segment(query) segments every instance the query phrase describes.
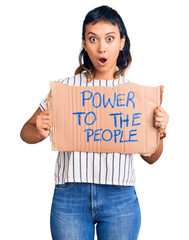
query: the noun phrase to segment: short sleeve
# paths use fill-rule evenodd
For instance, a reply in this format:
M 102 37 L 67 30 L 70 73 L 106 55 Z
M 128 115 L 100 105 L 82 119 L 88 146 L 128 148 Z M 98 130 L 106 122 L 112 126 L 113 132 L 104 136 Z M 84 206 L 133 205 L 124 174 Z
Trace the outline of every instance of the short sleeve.
M 127 82 L 133 83 L 132 82 L 132 81 L 128 79 L 125 78 Z
M 47 103 L 48 93 L 44 99 L 42 99 L 42 100 L 39 104 L 40 109 L 43 111 L 45 111 L 46 101 Z M 58 82 L 64 83 L 67 79 L 68 78 L 60 78 L 62 79 L 58 79 Z
M 42 101 L 41 101 L 39 105 L 41 110 L 44 111 L 45 111 L 45 108 L 47 100 L 48 94 L 47 95 Z

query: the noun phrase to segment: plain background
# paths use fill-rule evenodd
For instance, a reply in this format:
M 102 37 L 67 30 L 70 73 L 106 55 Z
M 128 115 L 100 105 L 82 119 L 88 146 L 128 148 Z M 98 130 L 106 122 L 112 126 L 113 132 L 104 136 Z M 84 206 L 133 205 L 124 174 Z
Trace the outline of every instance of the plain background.
M 136 171 L 136 189 L 141 207 L 142 221 L 139 240 L 189 239 L 188 227 L 189 203 L 188 185 L 189 177 L 188 139 L 189 135 L 188 126 L 188 84 L 189 77 L 188 68 L 189 44 L 188 25 L 189 19 L 187 1 L 162 0 L 156 1 L 145 0 L 141 1 L 114 0 L 104 1 L 100 0 L 90 1 L 37 0 L 30 1 L 22 0 L 9 0 L 0 2 L 0 67 L 1 91 L 0 95 L 1 109 L 1 132 L 0 189 L 1 193 L 0 212 L 1 224 L 0 239 L 25 239 L 29 240 L 38 239 L 50 240 L 50 211 L 54 187 L 54 169 L 57 152 L 52 152 L 49 138 L 38 144 L 26 144 L 20 138 L 20 131 L 23 125 L 37 109 L 41 100 L 45 97 L 49 90 L 49 82 L 73 75 L 75 70 L 78 66 L 78 58 L 81 47 L 81 33 L 83 20 L 87 12 L 98 6 L 106 4 L 118 11 L 124 21 L 131 43 L 131 53 L 133 60 L 130 68 L 126 74 L 126 78 L 141 85 L 154 86 L 165 85 L 162 107 L 170 114 L 167 132 L 167 137 L 164 141 L 164 150 L 160 159 L 154 165 L 149 165 L 136 154 L 134 162 Z

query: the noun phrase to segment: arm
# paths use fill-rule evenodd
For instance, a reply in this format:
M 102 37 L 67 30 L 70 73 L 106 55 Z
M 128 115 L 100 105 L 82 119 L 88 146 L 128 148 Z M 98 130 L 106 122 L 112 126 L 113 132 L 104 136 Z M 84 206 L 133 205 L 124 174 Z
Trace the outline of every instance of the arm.
M 20 135 L 21 139 L 27 143 L 32 144 L 37 143 L 43 140 L 48 137 L 49 131 L 52 125 L 52 113 L 49 111 L 43 111 L 39 108 L 38 108 L 31 118 L 25 123 L 20 133 Z
M 161 139 L 160 142 L 159 146 L 154 153 L 150 156 L 149 157 L 147 156 L 140 155 L 144 161 L 145 160 L 147 163 L 151 164 L 155 163 L 160 157 L 162 153 L 163 149 L 163 139 Z
M 158 147 L 154 153 L 150 156 L 149 157 L 141 155 L 139 156 L 143 157 L 141 158 L 150 164 L 152 164 L 157 161 L 160 157 L 162 153 L 163 149 L 163 137 L 167 136 L 166 135 L 166 128 L 169 120 L 169 116 L 166 112 L 162 107 L 157 107 L 154 111 L 154 127 L 157 128 L 160 133 L 160 137 L 162 135 L 163 136 L 162 139 L 160 138 L 160 143 Z

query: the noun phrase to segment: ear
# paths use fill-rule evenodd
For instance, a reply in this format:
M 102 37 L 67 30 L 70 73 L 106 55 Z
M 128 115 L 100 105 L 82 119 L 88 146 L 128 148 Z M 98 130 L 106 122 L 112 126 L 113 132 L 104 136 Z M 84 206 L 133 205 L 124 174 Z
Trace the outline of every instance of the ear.
M 121 37 L 121 42 L 120 51 L 121 49 L 121 52 L 124 47 L 126 38 L 125 37 L 124 35 L 122 39 Z
M 82 42 L 83 48 L 86 50 L 84 51 L 88 51 L 86 49 L 86 42 L 82 37 Z

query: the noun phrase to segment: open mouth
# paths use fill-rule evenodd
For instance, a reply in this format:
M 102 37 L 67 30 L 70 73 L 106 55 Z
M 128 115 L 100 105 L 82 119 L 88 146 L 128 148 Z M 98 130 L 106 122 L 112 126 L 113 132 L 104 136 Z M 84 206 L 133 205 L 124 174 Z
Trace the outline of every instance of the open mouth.
M 102 63 L 105 63 L 107 59 L 103 58 L 101 58 L 98 60 Z
M 107 59 L 105 58 L 99 58 L 98 61 L 100 65 L 101 66 L 105 66 L 105 65 L 107 61 Z

